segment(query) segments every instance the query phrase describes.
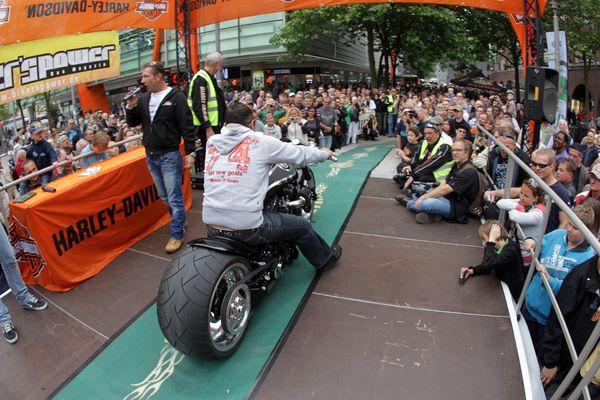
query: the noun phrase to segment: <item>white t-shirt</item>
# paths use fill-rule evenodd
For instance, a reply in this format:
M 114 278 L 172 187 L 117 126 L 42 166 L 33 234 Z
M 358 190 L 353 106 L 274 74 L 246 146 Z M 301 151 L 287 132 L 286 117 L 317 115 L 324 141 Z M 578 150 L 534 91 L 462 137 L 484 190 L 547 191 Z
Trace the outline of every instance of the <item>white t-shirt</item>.
M 171 91 L 171 87 L 168 87 L 168 88 L 162 91 L 154 93 L 151 93 L 151 96 L 149 104 L 149 110 L 151 121 L 152 122 L 159 106 L 168 93 Z

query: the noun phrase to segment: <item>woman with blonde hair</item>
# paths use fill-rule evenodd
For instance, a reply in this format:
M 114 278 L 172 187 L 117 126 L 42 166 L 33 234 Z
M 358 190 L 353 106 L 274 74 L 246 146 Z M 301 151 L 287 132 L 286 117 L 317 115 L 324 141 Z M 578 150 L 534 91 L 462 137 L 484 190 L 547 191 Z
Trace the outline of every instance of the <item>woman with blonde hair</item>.
M 302 125 L 307 121 L 302 118 L 301 111 L 296 107 L 290 107 L 285 116 L 285 121 L 281 125 L 281 133 L 283 138 L 290 141 L 294 139 L 298 139 L 306 143 L 308 142 L 308 136 L 302 129 Z

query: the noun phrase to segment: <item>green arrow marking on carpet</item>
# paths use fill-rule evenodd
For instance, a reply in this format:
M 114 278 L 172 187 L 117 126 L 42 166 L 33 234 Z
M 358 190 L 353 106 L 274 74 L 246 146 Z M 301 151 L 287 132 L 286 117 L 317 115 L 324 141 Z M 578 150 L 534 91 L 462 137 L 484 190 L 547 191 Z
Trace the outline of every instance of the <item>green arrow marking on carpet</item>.
M 294 265 L 284 270 L 284 274 L 253 315 L 242 344 L 236 353 L 226 360 L 214 361 L 196 360 L 183 356 L 166 343 L 158 326 L 155 305 L 148 309 L 112 342 L 56 395 L 56 399 L 79 399 L 86 397 L 97 399 L 152 400 L 205 399 L 243 399 L 249 392 L 303 298 L 314 277 L 314 270 L 302 256 Z M 350 211 L 368 174 L 390 150 L 390 143 L 380 143 L 361 147 L 343 154 L 336 163 L 322 163 L 313 169 L 320 190 L 319 207 L 314 214 L 314 226 L 324 239 L 331 243 L 335 238 Z

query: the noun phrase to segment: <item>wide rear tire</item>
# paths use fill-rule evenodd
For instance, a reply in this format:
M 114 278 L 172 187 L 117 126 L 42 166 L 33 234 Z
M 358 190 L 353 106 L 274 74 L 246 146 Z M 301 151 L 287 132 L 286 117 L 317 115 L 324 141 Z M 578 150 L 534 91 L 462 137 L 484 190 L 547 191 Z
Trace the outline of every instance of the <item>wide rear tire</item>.
M 227 297 L 231 300 L 223 305 L 223 299 L 231 287 L 249 273 L 250 269 L 248 261 L 242 257 L 202 248 L 191 248 L 167 267 L 160 284 L 157 300 L 157 312 L 160 329 L 170 344 L 185 355 L 201 358 L 224 358 L 236 351 L 240 344 L 249 321 L 251 308 L 250 289 L 244 284 Z

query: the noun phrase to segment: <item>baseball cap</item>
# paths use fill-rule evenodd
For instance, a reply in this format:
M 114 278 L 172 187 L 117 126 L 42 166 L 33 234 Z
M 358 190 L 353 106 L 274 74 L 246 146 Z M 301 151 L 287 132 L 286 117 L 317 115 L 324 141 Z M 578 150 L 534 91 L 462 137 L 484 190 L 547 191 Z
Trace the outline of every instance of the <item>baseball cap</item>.
M 460 111 L 462 112 L 463 111 L 463 107 L 460 105 L 456 105 L 451 109 Z
M 600 164 L 595 164 L 592 168 L 590 172 L 590 174 L 592 174 L 598 179 L 600 179 Z
M 32 122 L 31 122 L 28 129 L 31 134 L 36 134 L 47 128 L 39 121 L 34 121 Z
M 433 123 L 429 121 L 427 121 L 424 127 L 425 128 L 429 128 L 435 130 L 437 132 L 441 131 L 440 130 L 438 126 Z
M 427 122 L 429 122 L 433 124 L 438 125 L 438 126 L 443 124 L 444 122 L 442 118 L 438 116 L 433 116 L 428 119 Z

